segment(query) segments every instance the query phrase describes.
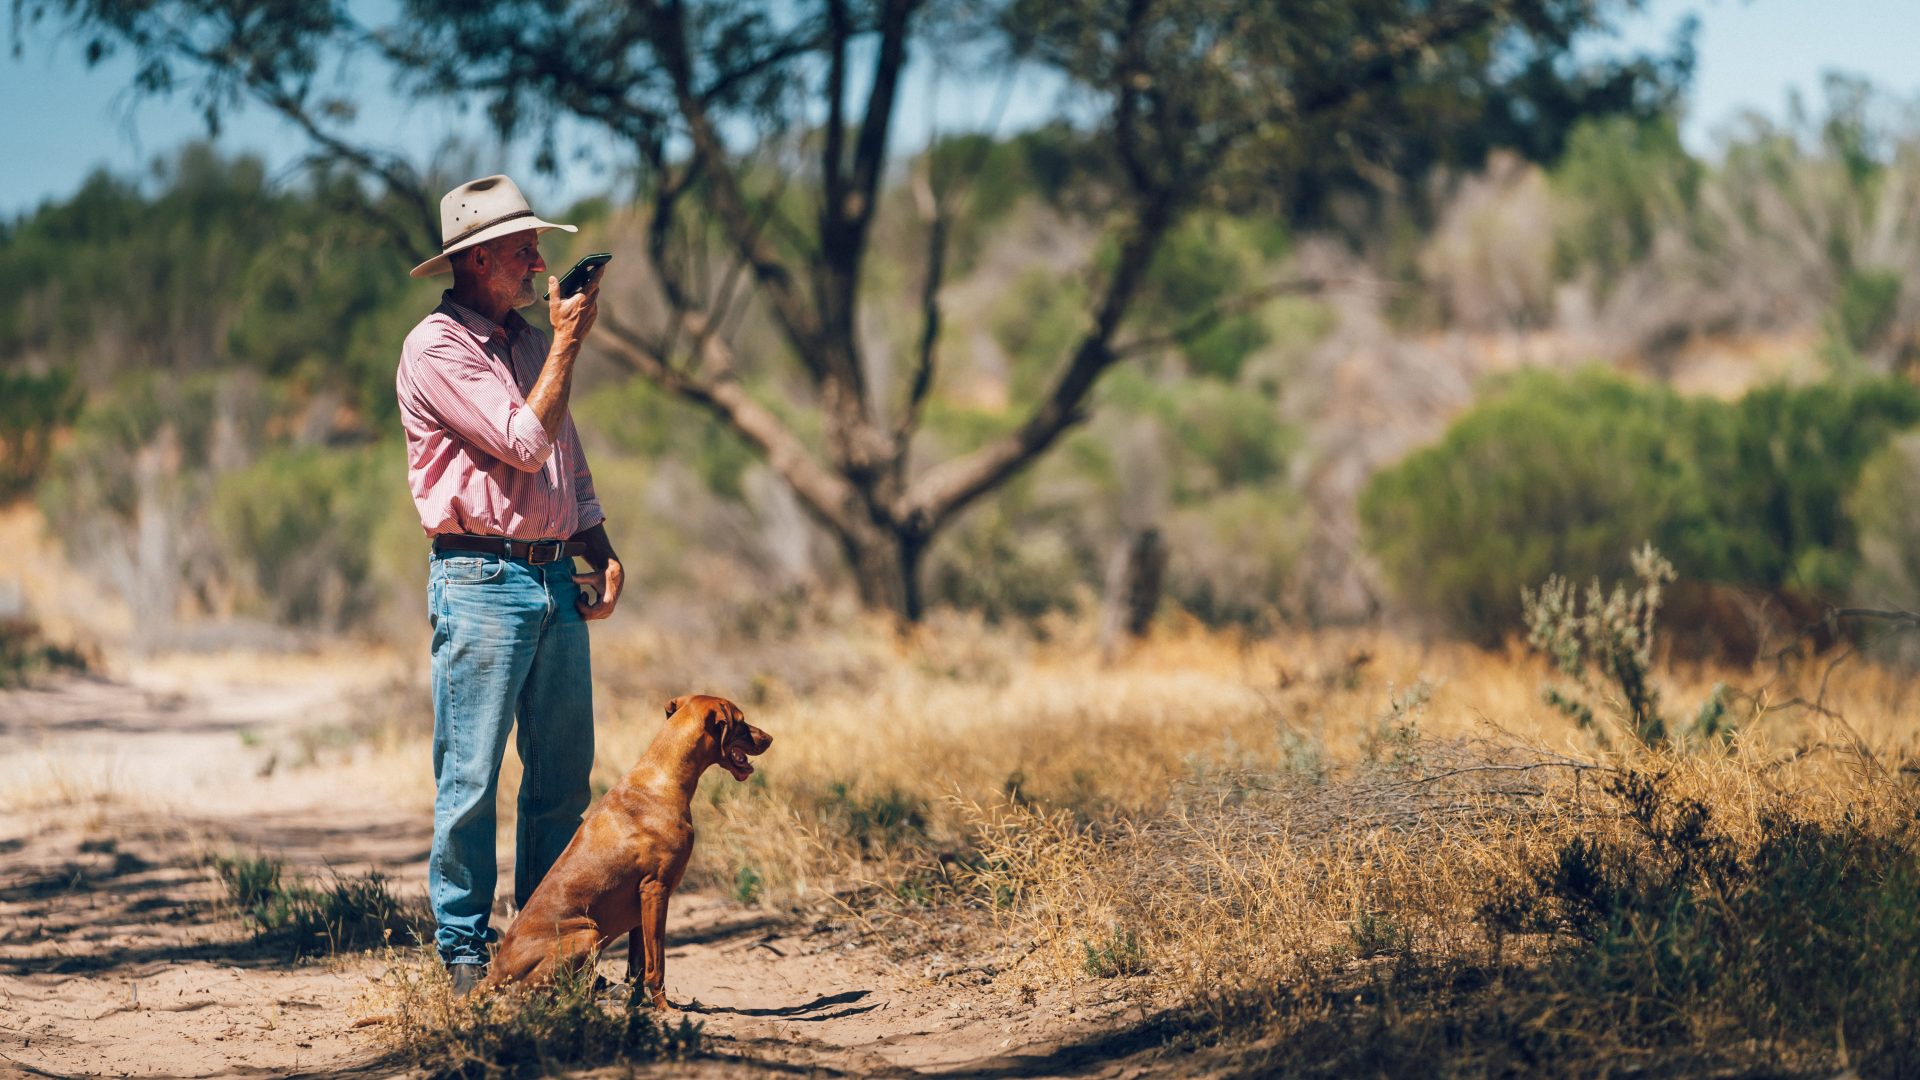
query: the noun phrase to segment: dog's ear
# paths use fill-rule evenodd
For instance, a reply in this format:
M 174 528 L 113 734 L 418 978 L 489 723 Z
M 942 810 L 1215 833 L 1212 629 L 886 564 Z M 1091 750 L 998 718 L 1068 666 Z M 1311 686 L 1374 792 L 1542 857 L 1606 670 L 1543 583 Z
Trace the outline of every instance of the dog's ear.
M 704 719 L 707 730 L 716 735 L 724 735 L 727 728 L 729 719 L 724 708 L 717 706 L 709 709 Z
M 681 699 L 677 698 L 667 702 L 665 706 L 665 716 L 670 719 L 673 716 L 679 707 Z

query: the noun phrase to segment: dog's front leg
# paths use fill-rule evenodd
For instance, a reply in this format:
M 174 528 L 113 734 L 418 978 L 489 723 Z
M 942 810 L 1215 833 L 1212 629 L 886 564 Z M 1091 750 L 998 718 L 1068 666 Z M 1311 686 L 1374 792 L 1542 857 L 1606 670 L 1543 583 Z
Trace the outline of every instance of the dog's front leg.
M 641 918 L 630 939 L 629 974 L 631 979 L 635 954 L 641 957 L 641 983 L 655 1009 L 669 1008 L 664 989 L 664 967 L 665 935 L 668 889 L 660 883 L 650 882 L 641 887 Z

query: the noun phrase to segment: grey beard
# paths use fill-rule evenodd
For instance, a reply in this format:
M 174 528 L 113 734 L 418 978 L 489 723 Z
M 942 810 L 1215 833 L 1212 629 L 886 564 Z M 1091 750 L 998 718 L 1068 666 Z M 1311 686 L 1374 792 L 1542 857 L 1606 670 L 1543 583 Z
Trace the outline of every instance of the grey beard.
M 535 303 L 537 299 L 537 292 L 533 278 L 530 277 L 522 280 L 512 302 L 512 307 L 517 309 L 527 307 Z

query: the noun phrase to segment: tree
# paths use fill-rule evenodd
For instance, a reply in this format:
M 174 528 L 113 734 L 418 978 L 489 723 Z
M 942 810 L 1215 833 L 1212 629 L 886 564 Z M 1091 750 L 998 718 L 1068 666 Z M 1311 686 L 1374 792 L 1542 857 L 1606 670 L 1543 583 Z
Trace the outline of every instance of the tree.
M 364 26 L 340 0 L 14 0 L 16 34 L 50 14 L 85 43 L 89 59 L 131 48 L 143 93 L 185 92 L 212 124 L 241 101 L 261 102 L 299 124 L 328 163 L 355 168 L 407 212 L 384 220 L 417 251 L 434 244 L 433 200 L 405 157 L 356 145 L 340 132 L 353 107 L 320 91 L 322 64 L 343 53 L 384 57 L 410 93 L 479 102 L 503 137 L 537 140 L 544 164 L 556 164 L 567 125 L 588 125 L 635 155 L 651 212 L 649 253 L 666 317 L 648 328 L 602 313 L 618 363 L 721 418 L 765 458 L 844 551 L 865 604 L 914 620 L 922 611 L 918 569 L 931 542 L 955 516 L 1034 461 L 1084 416 L 1100 375 L 1128 356 L 1213 325 L 1219 310 L 1188 312 L 1177 326 L 1142 325 L 1137 302 L 1165 238 L 1187 213 L 1206 207 L 1309 206 L 1359 184 L 1387 190 L 1438 165 L 1475 163 L 1493 144 L 1552 154 L 1574 119 L 1596 112 L 1657 113 L 1685 78 L 1688 56 L 1593 58 L 1577 47 L 1634 0 L 801 0 L 641 0 L 621 6 L 580 0 L 409 0 L 390 26 Z M 1047 386 L 1012 429 L 941 463 L 912 461 L 913 438 L 939 367 L 942 274 L 976 154 L 923 154 L 910 180 L 925 240 L 919 349 L 903 379 L 876 386 L 858 336 L 864 265 L 891 158 L 890 134 L 909 57 L 937 47 L 992 74 L 1031 64 L 1059 73 L 1101 112 L 1084 139 L 1094 152 L 1078 180 L 1109 241 L 1081 332 Z M 810 388 L 825 436 L 816 448 L 745 390 L 722 327 L 746 292 L 764 301 Z M 711 237 L 730 261 L 716 274 L 697 256 Z

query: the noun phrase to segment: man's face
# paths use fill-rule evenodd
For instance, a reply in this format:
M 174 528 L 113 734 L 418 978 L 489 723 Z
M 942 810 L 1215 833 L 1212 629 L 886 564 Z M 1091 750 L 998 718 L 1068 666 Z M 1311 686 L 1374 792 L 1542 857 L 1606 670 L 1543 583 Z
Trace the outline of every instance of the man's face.
M 490 277 L 497 295 L 508 297 L 511 308 L 520 308 L 533 304 L 538 297 L 534 279 L 547 269 L 539 251 L 538 234 L 532 229 L 500 238 L 488 246 L 492 257 Z

